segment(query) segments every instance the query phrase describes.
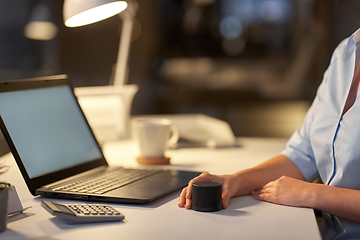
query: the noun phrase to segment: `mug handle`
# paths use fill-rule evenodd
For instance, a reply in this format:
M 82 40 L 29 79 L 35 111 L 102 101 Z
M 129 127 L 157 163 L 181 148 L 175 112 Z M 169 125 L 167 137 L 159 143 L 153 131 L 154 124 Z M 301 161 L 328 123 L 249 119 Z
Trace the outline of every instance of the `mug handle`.
M 179 139 L 180 135 L 178 127 L 174 124 L 172 124 L 171 127 L 171 131 L 172 133 L 170 138 L 167 142 L 167 146 L 169 147 L 175 144 L 176 144 Z

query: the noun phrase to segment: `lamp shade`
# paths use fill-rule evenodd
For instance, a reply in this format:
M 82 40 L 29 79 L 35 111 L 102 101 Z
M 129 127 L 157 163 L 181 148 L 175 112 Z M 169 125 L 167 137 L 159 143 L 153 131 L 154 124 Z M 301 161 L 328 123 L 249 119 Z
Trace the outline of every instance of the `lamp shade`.
M 67 27 L 76 27 L 86 25 L 100 21 L 115 15 L 123 11 L 128 5 L 126 1 L 122 0 L 123 1 L 109 0 L 65 0 L 64 3 L 63 12 L 64 22 Z

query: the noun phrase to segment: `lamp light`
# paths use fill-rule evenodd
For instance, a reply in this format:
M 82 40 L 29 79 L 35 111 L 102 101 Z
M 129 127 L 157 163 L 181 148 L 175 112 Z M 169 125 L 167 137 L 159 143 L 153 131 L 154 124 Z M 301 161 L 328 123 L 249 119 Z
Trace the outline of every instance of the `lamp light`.
M 57 34 L 58 30 L 56 25 L 52 21 L 49 7 L 44 3 L 46 2 L 38 2 L 40 3 L 36 4 L 32 11 L 29 21 L 26 25 L 24 29 L 24 34 L 27 38 L 35 40 L 50 40 L 54 38 Z
M 126 1 L 102 0 L 65 0 L 64 5 L 64 10 L 63 12 L 65 25 L 68 27 L 75 27 L 82 26 L 90 24 L 106 19 L 115 15 L 121 12 L 126 9 L 128 5 Z
M 138 89 L 137 84 L 127 84 L 128 60 L 133 23 L 137 8 L 137 4 L 136 0 L 128 1 L 120 0 L 65 0 L 63 11 L 64 22 L 67 27 L 79 27 L 100 21 L 111 17 L 118 14 L 122 21 L 122 28 L 118 54 L 114 74 L 113 85 L 93 87 L 83 87 L 75 89 L 75 93 L 78 97 L 82 97 L 79 102 L 83 105 L 88 105 L 90 109 L 94 98 L 97 98 L 96 102 L 103 101 L 103 108 L 110 105 L 105 101 L 109 101 L 109 96 L 119 96 L 122 101 L 122 110 L 114 109 L 122 119 L 117 119 L 115 128 L 120 138 L 128 138 L 130 133 L 130 115 L 132 100 Z M 101 115 L 95 114 L 96 110 L 89 110 L 88 115 Z M 104 119 L 98 119 L 93 122 L 104 122 Z M 87 114 L 87 110 L 84 106 L 84 113 Z M 90 126 L 93 120 L 89 119 Z M 119 102 L 117 100 L 113 102 Z

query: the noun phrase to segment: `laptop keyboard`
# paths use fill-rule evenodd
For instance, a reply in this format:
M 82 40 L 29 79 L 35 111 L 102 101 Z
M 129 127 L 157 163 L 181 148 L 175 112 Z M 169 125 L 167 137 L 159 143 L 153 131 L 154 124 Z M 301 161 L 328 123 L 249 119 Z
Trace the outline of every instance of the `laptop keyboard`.
M 161 172 L 161 170 L 137 169 L 129 169 L 120 168 L 113 170 L 109 170 L 96 174 L 90 176 L 77 181 L 73 181 L 60 185 L 51 186 L 52 191 L 64 191 L 77 193 L 98 194 L 103 194 L 110 191 L 151 175 Z

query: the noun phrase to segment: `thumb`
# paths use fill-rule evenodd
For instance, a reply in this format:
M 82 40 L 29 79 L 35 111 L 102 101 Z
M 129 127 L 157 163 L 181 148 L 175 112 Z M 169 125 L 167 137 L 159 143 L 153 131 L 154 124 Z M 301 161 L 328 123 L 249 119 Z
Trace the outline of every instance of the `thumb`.
M 223 184 L 222 189 L 222 204 L 224 209 L 228 207 L 228 204 L 231 197 L 232 197 L 230 191 L 231 193 L 231 187 L 229 183 L 225 181 Z
M 222 206 L 225 210 L 228 206 L 228 204 L 230 199 L 230 195 L 228 191 L 227 190 L 223 190 L 222 197 Z

